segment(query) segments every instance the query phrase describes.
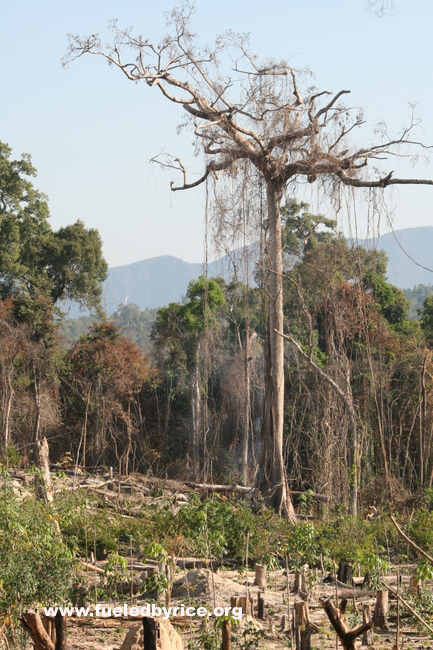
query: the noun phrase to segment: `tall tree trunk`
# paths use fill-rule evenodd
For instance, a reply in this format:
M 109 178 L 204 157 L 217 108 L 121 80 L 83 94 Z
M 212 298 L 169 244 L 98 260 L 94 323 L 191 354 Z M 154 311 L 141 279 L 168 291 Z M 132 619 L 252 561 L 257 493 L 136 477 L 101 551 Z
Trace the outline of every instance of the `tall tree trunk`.
M 265 472 L 265 478 L 269 483 L 272 494 L 272 502 L 279 512 L 295 523 L 296 517 L 289 493 L 284 463 L 283 450 L 284 406 L 284 341 L 276 332 L 283 332 L 283 295 L 282 272 L 282 250 L 280 206 L 284 188 L 283 183 L 267 181 L 268 226 L 269 230 L 268 252 L 269 274 L 269 342 L 268 367 L 265 378 L 265 391 L 263 445 L 263 457 L 261 465 Z
M 199 365 L 200 357 L 200 342 L 197 345 L 195 356 L 195 362 L 192 380 L 192 446 L 193 468 L 193 472 L 195 480 L 199 480 L 199 452 L 200 434 L 201 412 L 200 378 L 200 369 Z

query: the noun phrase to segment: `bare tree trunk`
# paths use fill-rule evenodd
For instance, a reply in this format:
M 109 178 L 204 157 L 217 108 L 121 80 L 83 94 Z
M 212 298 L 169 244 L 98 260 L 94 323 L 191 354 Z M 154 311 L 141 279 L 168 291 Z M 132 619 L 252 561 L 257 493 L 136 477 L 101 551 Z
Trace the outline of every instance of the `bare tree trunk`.
M 269 239 L 269 252 L 268 256 L 269 272 L 269 357 L 268 361 L 269 371 L 266 371 L 265 382 L 265 397 L 263 427 L 263 456 L 261 465 L 265 473 L 264 480 L 268 482 L 272 493 L 272 502 L 281 514 L 289 519 L 292 523 L 296 523 L 296 517 L 289 493 L 283 455 L 284 403 L 284 344 L 282 339 L 276 332 L 282 332 L 283 326 L 282 249 L 280 207 L 284 186 L 279 182 L 267 181 L 267 190 Z
M 199 366 L 200 352 L 200 343 L 198 343 L 195 355 L 195 364 L 193 372 L 192 385 L 192 446 L 193 468 L 193 472 L 196 482 L 199 478 L 199 449 L 200 433 L 201 411 L 200 378 L 200 370 Z
M 47 503 L 51 503 L 53 500 L 53 494 L 50 470 L 49 453 L 49 445 L 46 437 L 45 436 L 40 440 L 36 441 L 37 464 L 42 473 L 43 485 L 41 492 L 42 496 Z

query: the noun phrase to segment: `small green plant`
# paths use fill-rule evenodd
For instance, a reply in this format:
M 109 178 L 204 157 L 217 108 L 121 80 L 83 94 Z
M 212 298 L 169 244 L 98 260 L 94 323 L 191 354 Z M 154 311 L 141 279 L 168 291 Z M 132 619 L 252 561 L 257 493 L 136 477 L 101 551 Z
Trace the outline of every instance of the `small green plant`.
M 101 587 L 111 592 L 116 593 L 116 588 L 117 584 L 125 580 L 127 573 L 128 564 L 125 558 L 117 554 L 111 554 L 104 568 L 104 575 L 101 581 Z
M 154 596 L 156 601 L 158 601 L 161 594 L 165 594 L 169 587 L 169 580 L 163 573 L 156 572 L 144 580 L 143 583 L 141 593 L 148 594 L 150 598 Z
M 309 489 L 307 491 L 298 496 L 297 503 L 299 509 L 302 514 L 309 514 L 312 509 L 314 501 L 314 494 L 313 490 Z
M 416 570 L 416 576 L 423 581 L 428 579 L 429 580 L 433 580 L 433 566 L 429 563 L 423 558 L 422 558 L 419 563 Z
M 369 584 L 370 588 L 377 591 L 382 589 L 382 583 L 383 575 L 389 571 L 389 566 L 386 560 L 385 560 L 378 555 L 370 555 L 364 557 L 363 561 L 363 565 L 368 572 L 369 578 Z
M 17 449 L 14 445 L 8 445 L 6 452 L 7 464 L 10 467 L 18 467 L 21 465 L 22 457 L 18 450 Z

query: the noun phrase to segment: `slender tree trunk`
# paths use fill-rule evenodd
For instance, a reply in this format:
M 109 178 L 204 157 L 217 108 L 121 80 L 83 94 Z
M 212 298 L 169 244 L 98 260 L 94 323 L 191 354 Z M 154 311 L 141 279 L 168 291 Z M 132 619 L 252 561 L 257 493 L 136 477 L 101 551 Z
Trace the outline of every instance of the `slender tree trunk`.
M 4 426 L 3 449 L 4 453 L 7 454 L 7 449 L 10 443 L 10 418 L 13 399 L 14 391 L 10 377 L 8 377 L 8 386 L 6 406 L 5 411 Z
M 85 413 L 84 421 L 83 426 L 83 444 L 82 463 L 85 469 L 86 465 L 87 445 L 87 433 L 88 417 L 90 398 L 91 389 L 89 388 L 86 400 Z
M 193 468 L 193 472 L 195 480 L 199 480 L 199 447 L 200 433 L 201 411 L 200 380 L 200 370 L 199 366 L 200 352 L 200 344 L 198 342 L 195 357 L 195 364 L 193 372 L 192 385 L 192 446 Z
M 248 315 L 246 321 L 245 343 L 244 350 L 244 362 L 245 384 L 245 403 L 242 444 L 241 455 L 241 472 L 244 480 L 244 484 L 248 485 L 248 451 L 249 441 L 250 419 L 250 379 L 248 355 L 249 355 L 249 343 L 248 320 Z
M 279 512 L 295 523 L 296 517 L 289 493 L 284 463 L 283 450 L 284 406 L 284 341 L 276 332 L 283 332 L 283 295 L 282 272 L 282 249 L 280 207 L 284 187 L 282 183 L 267 181 L 268 222 L 269 233 L 268 252 L 269 274 L 269 339 L 268 370 L 265 377 L 265 404 L 263 440 L 263 458 L 261 464 L 272 493 L 272 502 Z
M 34 441 L 36 442 L 39 440 L 40 436 L 41 409 L 40 384 L 40 381 L 35 365 L 33 366 L 34 382 L 34 394 L 35 402 L 36 416 L 34 434 Z

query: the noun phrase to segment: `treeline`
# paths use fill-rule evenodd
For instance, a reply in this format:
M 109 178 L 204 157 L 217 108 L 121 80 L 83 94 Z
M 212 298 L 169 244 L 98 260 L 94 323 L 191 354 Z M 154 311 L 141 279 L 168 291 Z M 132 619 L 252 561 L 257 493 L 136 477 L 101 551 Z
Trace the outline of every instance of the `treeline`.
M 113 466 L 125 475 L 133 471 L 208 481 L 262 482 L 273 443 L 262 436 L 268 395 L 269 267 L 265 255 L 250 271 L 255 277 L 254 287 L 217 278 L 191 281 L 183 304 L 173 303 L 155 312 L 142 312 L 134 305 L 122 306 L 110 320 L 98 313 L 101 285 L 107 270 L 98 233 L 79 222 L 55 232 L 49 227 L 47 201 L 27 179 L 35 172 L 28 157 L 12 162 L 10 148 L 1 144 L 0 267 L 0 357 L 1 453 L 6 463 L 32 465 L 39 440 L 48 439 L 52 462 L 68 456 L 73 464 L 88 467 Z M 284 462 L 291 489 L 312 489 L 348 504 L 349 497 L 368 502 L 382 494 L 395 495 L 433 486 L 433 434 L 432 387 L 433 297 L 427 295 L 418 320 L 409 320 L 409 302 L 401 290 L 387 283 L 385 253 L 349 247 L 331 219 L 311 214 L 307 204 L 288 201 L 282 213 L 284 251 L 285 377 Z M 72 299 L 97 312 L 97 316 L 64 323 L 62 301 Z

